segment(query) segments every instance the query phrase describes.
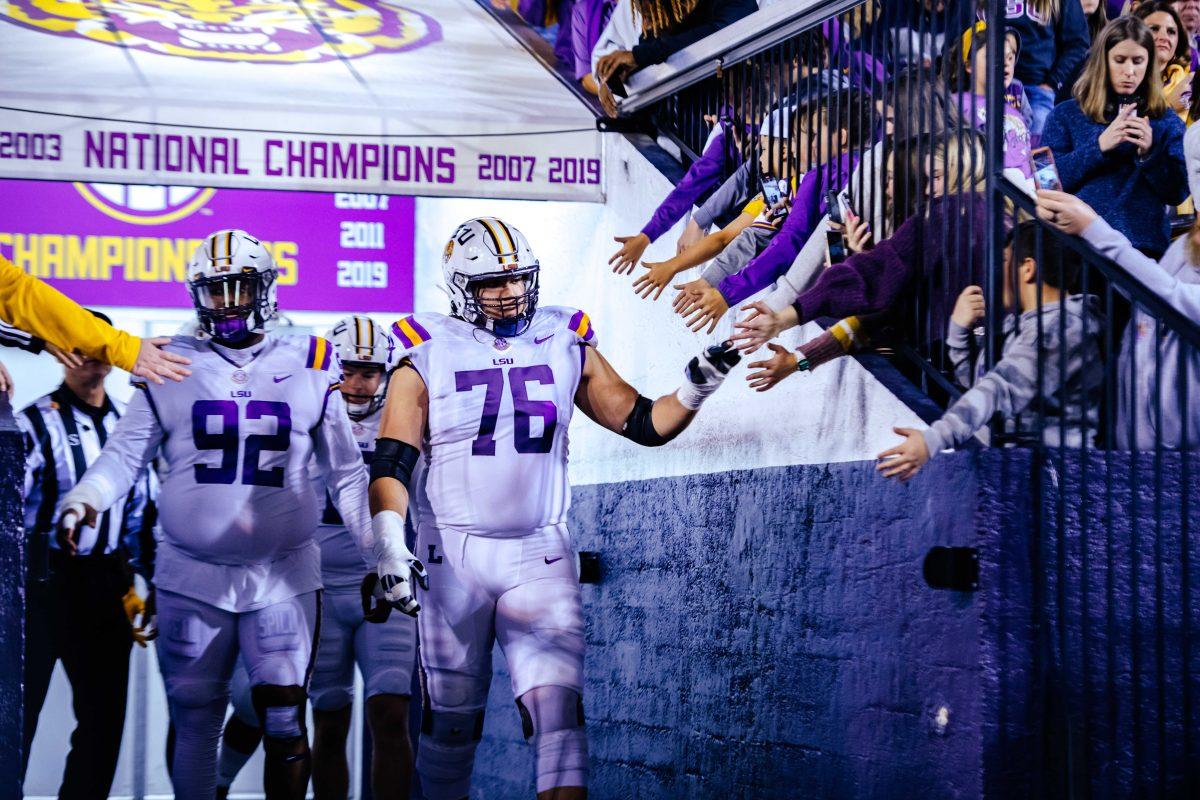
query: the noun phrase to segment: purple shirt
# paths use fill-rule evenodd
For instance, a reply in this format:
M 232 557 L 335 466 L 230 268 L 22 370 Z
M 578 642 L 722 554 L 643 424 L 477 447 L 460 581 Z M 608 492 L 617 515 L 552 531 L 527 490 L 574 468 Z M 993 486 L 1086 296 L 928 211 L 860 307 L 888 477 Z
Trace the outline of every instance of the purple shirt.
M 722 122 L 720 131 L 705 150 L 701 158 L 692 164 L 683 178 L 661 203 L 641 232 L 654 242 L 670 229 L 695 203 L 699 197 L 716 185 L 721 176 L 725 158 L 725 137 L 727 123 Z M 734 147 L 735 165 L 740 165 L 740 155 Z
M 927 213 L 918 213 L 904 222 L 891 237 L 880 241 L 873 249 L 852 255 L 844 262 L 830 266 L 822 272 L 812 286 L 800 295 L 793 305 L 801 324 L 822 317 L 841 318 L 882 312 L 892 308 L 921 276 L 944 285 L 931 288 L 927 318 L 943 324 L 962 289 L 969 285 L 982 283 L 986 263 L 985 238 L 986 202 L 982 192 L 938 197 L 931 201 Z
M 1031 161 L 1031 144 L 1030 133 L 1019 110 L 1010 103 L 1006 101 L 1003 126 L 1004 144 L 1004 167 L 1019 170 L 1026 179 L 1032 179 L 1033 175 Z M 987 115 L 987 96 L 962 93 L 959 97 L 960 108 L 963 119 L 971 120 L 980 131 L 985 130 Z
M 591 72 L 591 62 L 592 52 L 602 32 L 612 15 L 616 0 L 576 0 L 572 10 L 570 24 L 574 66 L 574 75 L 576 80 L 580 80 Z
M 765 249 L 741 270 L 723 279 L 717 288 L 729 306 L 733 306 L 759 291 L 766 288 L 788 270 L 826 212 L 825 196 L 829 190 L 839 191 L 845 187 L 857 163 L 857 155 L 843 154 L 836 159 L 806 173 L 798 186 L 787 220 Z

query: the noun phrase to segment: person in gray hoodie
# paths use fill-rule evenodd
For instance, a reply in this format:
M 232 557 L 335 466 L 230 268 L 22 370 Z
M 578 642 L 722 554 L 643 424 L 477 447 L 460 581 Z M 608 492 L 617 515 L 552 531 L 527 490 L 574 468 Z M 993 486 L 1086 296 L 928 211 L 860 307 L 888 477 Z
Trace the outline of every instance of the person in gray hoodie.
M 1116 445 L 1124 449 L 1153 450 L 1159 441 L 1167 449 L 1192 449 L 1200 447 L 1200 351 L 1185 342 L 1171 329 L 1160 330 L 1155 317 L 1136 308 L 1122 339 L 1119 365 Z M 1187 235 L 1174 241 L 1159 263 L 1145 256 L 1083 201 L 1066 193 L 1043 191 L 1039 193 L 1039 214 L 1066 233 L 1080 236 L 1096 250 L 1117 263 L 1184 316 L 1200 321 L 1200 225 L 1195 225 Z M 1160 407 L 1155 409 L 1156 394 Z
M 1078 447 L 1093 440 L 1097 428 L 1104 369 L 1100 346 L 1105 323 L 1096 296 L 1067 293 L 1078 273 L 1078 258 L 1062 247 L 1057 237 L 1044 235 L 1038 250 L 1038 222 L 1028 221 L 1018 226 L 1005 255 L 1004 298 L 1006 306 L 1020 308 L 1003 319 L 1003 356 L 990 371 L 983 372 L 982 348 L 971 340 L 985 310 L 983 291 L 976 285 L 962 291 L 951 317 L 946 343 L 959 381 L 971 387 L 928 429 L 893 428 L 905 441 L 879 454 L 878 472 L 906 482 L 937 452 L 963 445 L 998 412 L 1003 418 L 1006 433 L 1039 439 L 1049 447 Z

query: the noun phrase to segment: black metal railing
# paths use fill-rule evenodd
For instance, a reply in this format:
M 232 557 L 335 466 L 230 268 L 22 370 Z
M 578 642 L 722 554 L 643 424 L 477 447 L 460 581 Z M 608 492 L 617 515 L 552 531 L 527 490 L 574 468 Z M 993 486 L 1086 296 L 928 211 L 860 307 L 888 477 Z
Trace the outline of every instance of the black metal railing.
M 945 317 L 963 287 L 984 278 L 986 180 L 983 126 L 987 99 L 965 90 L 963 70 L 949 70 L 940 55 L 941 32 L 954 27 L 954 12 L 898 13 L 873 0 L 816 22 L 812 28 L 758 49 L 742 45 L 740 61 L 723 61 L 710 74 L 639 112 L 660 136 L 671 141 L 689 162 L 702 158 L 717 124 L 725 131 L 721 179 L 742 181 L 739 201 L 756 195 L 765 181 L 793 188 L 805 173 L 821 168 L 829 174 L 819 185 L 842 195 L 844 206 L 871 224 L 871 247 L 908 224 L 905 237 L 923 257 L 910 265 L 914 274 L 902 293 L 889 284 L 885 297 L 858 306 L 843 303 L 861 324 L 862 339 L 900 354 L 901 365 L 928 391 L 945 399 L 958 394 L 945 346 Z M 936 224 L 929 221 L 931 205 L 944 209 Z M 737 208 L 727 208 L 724 219 L 737 219 Z M 835 261 L 840 237 L 832 235 Z M 783 138 L 782 146 L 770 144 L 771 138 Z
M 707 74 L 693 66 L 696 81 L 638 112 L 689 159 L 701 158 L 716 120 L 727 129 L 723 176 L 744 181 L 742 199 L 776 178 L 790 188 L 816 170 L 872 228 L 870 246 L 840 261 L 837 249 L 854 245 L 818 226 L 805 234 L 827 237 L 834 253 L 796 289 L 799 299 L 817 298 L 832 317 L 856 318 L 857 344 L 895 353 L 895 363 L 932 396 L 961 418 L 973 408 L 995 413 L 978 423 L 997 458 L 1010 446 L 1032 456 L 1028 551 L 1030 628 L 1037 636 L 1030 681 L 1038 746 L 1032 755 L 1001 739 L 987 762 L 1024 765 L 1030 794 L 1037 797 L 1200 796 L 1200 650 L 1195 640 L 1200 611 L 1193 588 L 1200 584 L 1200 327 L 1192 316 L 1200 307 L 1200 226 L 1190 229 L 1160 264 L 1140 261 L 1140 268 L 1177 271 L 1171 281 L 1149 280 L 1115 250 L 1097 251 L 1086 238 L 1037 219 L 1033 157 L 1038 137 L 1029 127 L 1027 99 L 1006 89 L 1003 57 L 1009 39 L 1002 24 L 976 28 L 977 20 L 1004 21 L 1009 6 L 999 0 L 953 4 L 870 0 L 821 19 L 789 38 L 756 48 L 744 44 Z M 984 311 L 955 330 L 949 321 L 962 293 L 978 285 Z M 773 115 L 789 119 L 780 145 L 769 141 Z M 807 199 L 792 188 L 790 215 Z

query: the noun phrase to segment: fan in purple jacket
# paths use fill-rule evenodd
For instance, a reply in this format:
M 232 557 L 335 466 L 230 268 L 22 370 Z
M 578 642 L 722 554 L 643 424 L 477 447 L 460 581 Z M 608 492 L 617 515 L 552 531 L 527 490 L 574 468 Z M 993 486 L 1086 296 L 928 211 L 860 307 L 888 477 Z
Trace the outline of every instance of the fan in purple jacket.
M 613 239 L 622 246 L 609 260 L 615 272 L 629 271 L 639 261 L 649 245 L 657 240 L 672 227 L 694 206 L 742 163 L 742 154 L 732 135 L 734 122 L 727 113 L 723 113 L 719 125 L 710 138 L 701 158 L 694 162 L 678 185 L 663 200 L 640 232 L 632 236 L 617 236 Z
M 864 147 L 868 146 L 876 127 L 873 106 L 861 93 L 848 93 L 839 98 L 827 98 L 801 109 L 792 128 L 801 157 L 796 174 L 805 174 L 798 187 L 787 220 L 765 249 L 738 272 L 723 279 L 717 287 L 712 287 L 702 278 L 676 286 L 682 293 L 675 307 L 690 328 L 697 331 L 707 326 L 710 333 L 728 309 L 769 286 L 788 270 L 826 212 L 826 199 L 830 192 L 836 193 L 845 187 Z M 839 114 L 841 120 L 831 119 L 830 109 Z
M 557 22 L 559 27 L 554 45 L 554 54 L 560 64 L 571 64 L 574 57 L 571 37 L 572 33 L 572 5 L 576 0 L 520 0 L 517 6 L 517 14 L 530 25 L 540 28 L 548 28 Z
M 571 65 L 575 79 L 581 82 L 585 89 L 594 95 L 599 91 L 591 72 L 592 52 L 611 16 L 616 5 L 616 0 L 576 0 L 572 9 L 570 23 L 573 58 Z

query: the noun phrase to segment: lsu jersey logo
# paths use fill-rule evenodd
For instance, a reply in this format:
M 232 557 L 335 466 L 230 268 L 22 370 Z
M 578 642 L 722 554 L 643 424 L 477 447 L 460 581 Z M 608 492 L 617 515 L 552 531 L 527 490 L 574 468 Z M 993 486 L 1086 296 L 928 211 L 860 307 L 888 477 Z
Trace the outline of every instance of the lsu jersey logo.
M 356 0 L 306 0 L 303 4 L 273 0 L 102 0 L 98 2 L 49 3 L 42 0 L 10 0 L 0 3 L 0 18 L 39 31 L 192 59 L 281 64 L 315 63 L 343 57 L 358 58 L 379 52 L 392 53 L 421 47 L 442 39 L 440 25 L 430 17 L 390 2 L 360 2 Z

